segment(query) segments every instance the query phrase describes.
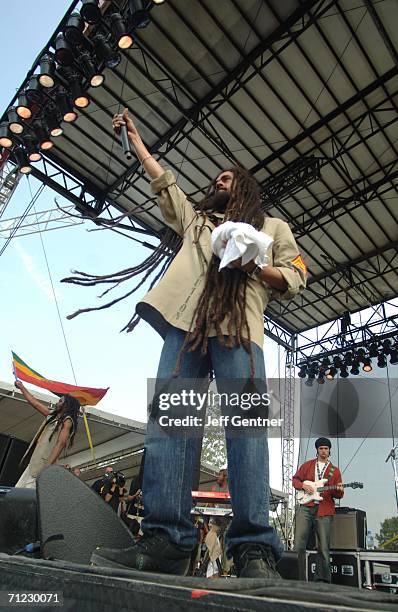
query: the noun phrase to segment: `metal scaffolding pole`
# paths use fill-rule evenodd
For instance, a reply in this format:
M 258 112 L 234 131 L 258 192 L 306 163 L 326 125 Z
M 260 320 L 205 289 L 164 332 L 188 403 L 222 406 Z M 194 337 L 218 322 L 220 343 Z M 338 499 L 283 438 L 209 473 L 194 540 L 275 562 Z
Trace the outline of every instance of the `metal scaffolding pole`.
M 293 545 L 293 527 L 294 505 L 294 492 L 292 482 L 294 463 L 294 445 L 295 389 L 295 368 L 294 359 L 296 338 L 293 335 L 291 349 L 286 352 L 285 367 L 284 394 L 282 410 L 283 425 L 282 428 L 282 490 L 287 496 L 284 509 L 282 515 L 282 525 L 286 549 L 291 549 Z

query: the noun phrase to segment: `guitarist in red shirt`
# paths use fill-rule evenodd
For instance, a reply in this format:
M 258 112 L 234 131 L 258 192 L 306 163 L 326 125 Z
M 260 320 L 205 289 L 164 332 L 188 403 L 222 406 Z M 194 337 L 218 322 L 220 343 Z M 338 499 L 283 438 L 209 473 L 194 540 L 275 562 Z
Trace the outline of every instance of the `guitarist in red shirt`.
M 315 492 L 315 487 L 306 481 L 312 482 L 327 479 L 326 485 L 337 487 L 321 492 L 323 500 L 319 502 L 310 501 L 304 505 L 299 505 L 296 510 L 295 523 L 295 550 L 298 554 L 299 580 L 306 580 L 306 548 L 311 531 L 315 527 L 318 540 L 318 552 L 316 562 L 315 581 L 331 583 L 330 564 L 330 533 L 333 516 L 335 512 L 335 503 L 334 498 L 342 498 L 344 494 L 341 473 L 338 467 L 333 465 L 330 460 L 331 443 L 329 439 L 322 437 L 316 440 L 315 445 L 317 452 L 316 458 L 308 461 L 301 465 L 293 477 L 293 485 L 296 489 L 311 494 Z

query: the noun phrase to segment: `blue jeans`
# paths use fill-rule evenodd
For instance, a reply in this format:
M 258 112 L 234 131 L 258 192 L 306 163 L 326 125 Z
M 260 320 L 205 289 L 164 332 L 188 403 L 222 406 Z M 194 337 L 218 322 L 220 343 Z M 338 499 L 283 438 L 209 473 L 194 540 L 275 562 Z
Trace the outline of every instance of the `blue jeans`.
M 172 542 L 188 550 L 193 550 L 197 540 L 196 532 L 191 519 L 192 497 L 191 492 L 195 467 L 199 460 L 200 438 L 186 436 L 159 436 L 159 425 L 149 418 L 145 445 L 146 451 L 143 487 L 145 517 L 141 524 L 145 535 L 155 530 L 163 530 Z M 259 543 L 270 546 L 278 560 L 283 549 L 274 529 L 269 526 L 269 462 L 266 430 L 254 436 L 249 427 L 239 436 L 226 436 L 229 484 L 233 511 L 233 519 L 226 536 L 227 555 L 231 556 L 234 548 L 243 543 Z M 250 371 L 249 356 L 242 347 L 226 348 L 215 337 L 209 339 L 208 354 L 203 356 L 200 350 L 184 353 L 179 377 L 203 380 L 213 367 L 215 378 L 248 380 Z M 172 377 L 185 336 L 184 331 L 171 327 L 165 339 L 158 370 L 158 380 L 166 380 Z M 252 349 L 255 367 L 255 378 L 265 380 L 264 352 L 252 342 Z

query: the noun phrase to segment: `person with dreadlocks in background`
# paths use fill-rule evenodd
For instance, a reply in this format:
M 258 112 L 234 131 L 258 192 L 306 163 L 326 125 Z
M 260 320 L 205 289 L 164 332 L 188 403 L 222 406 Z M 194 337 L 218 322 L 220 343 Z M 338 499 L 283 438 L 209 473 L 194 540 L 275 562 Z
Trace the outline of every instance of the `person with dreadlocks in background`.
M 80 404 L 77 399 L 69 395 L 65 395 L 60 398 L 55 407 L 51 409 L 36 398 L 28 391 L 21 381 L 17 380 L 15 384 L 29 404 L 39 412 L 46 417 L 35 435 L 22 459 L 21 464 L 29 462 L 25 470 L 15 486 L 22 488 L 36 488 L 36 479 L 43 469 L 57 462 L 63 450 L 72 446 L 77 429 L 78 416 L 80 411 Z
M 244 168 L 236 167 L 220 172 L 208 189 L 204 200 L 194 207 L 179 187 L 172 172 L 162 167 L 148 152 L 127 109 L 113 117 L 116 135 L 126 123 L 129 138 L 139 160 L 151 180 L 151 186 L 166 224 L 183 239 L 177 255 L 162 269 L 163 278 L 137 305 L 136 314 L 127 326 L 129 332 L 134 326 L 139 315 L 165 338 L 156 381 L 167 381 L 177 378 L 206 380 L 212 370 L 217 380 L 237 381 L 260 380 L 266 386 L 263 347 L 264 331 L 263 312 L 271 297 L 290 298 L 305 287 L 305 269 L 289 226 L 279 219 L 265 218 L 260 206 L 259 185 Z M 192 502 L 191 492 L 195 467 L 199 461 L 200 437 L 192 435 L 162 435 L 153 410 L 148 421 L 145 445 L 146 453 L 143 482 L 144 516 L 142 523 L 143 538 L 127 549 L 97 549 L 90 560 L 97 565 L 184 574 L 188 571 L 191 552 L 196 544 L 195 528 L 190 518 Z M 228 467 L 233 520 L 226 536 L 227 554 L 232 557 L 239 577 L 280 578 L 274 567 L 281 554 L 281 546 L 275 532 L 269 525 L 269 478 L 267 433 L 264 427 L 254 434 L 249 427 L 235 436 L 226 428 Z M 216 226 L 226 221 L 244 222 L 273 237 L 273 245 L 268 254 L 270 266 L 259 268 L 253 260 L 243 266 L 240 259 L 233 261 L 232 266 L 219 271 L 220 259 L 212 254 L 211 235 Z M 115 281 L 118 285 L 122 277 L 131 278 L 143 267 L 108 276 L 92 276 L 84 273 L 64 280 L 84 285 Z M 168 248 L 163 240 L 159 248 L 164 253 Z

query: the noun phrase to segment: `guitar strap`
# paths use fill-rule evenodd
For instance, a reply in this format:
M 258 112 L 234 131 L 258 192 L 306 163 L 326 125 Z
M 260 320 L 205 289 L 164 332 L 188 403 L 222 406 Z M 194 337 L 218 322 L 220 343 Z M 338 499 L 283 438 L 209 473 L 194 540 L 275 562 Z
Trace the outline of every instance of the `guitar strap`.
M 330 469 L 329 474 L 327 479 L 328 481 L 329 482 L 334 472 L 335 466 L 332 464 L 330 464 Z

